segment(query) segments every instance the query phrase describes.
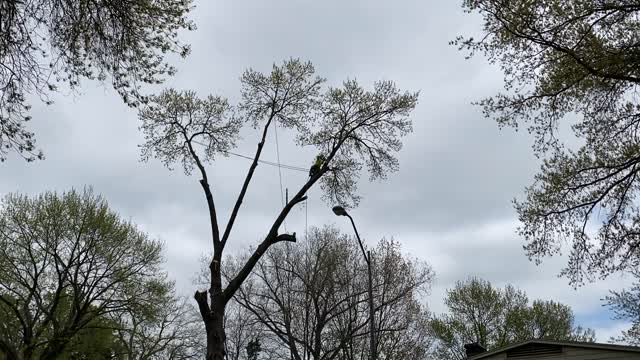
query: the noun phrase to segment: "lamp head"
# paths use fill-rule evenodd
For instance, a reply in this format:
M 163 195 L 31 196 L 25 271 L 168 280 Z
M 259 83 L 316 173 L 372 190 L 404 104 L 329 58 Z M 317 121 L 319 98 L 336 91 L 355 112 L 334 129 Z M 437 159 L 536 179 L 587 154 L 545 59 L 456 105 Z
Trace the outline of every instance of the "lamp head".
M 345 209 L 341 206 L 334 206 L 332 209 L 335 215 L 340 216 L 346 216 L 348 215 Z

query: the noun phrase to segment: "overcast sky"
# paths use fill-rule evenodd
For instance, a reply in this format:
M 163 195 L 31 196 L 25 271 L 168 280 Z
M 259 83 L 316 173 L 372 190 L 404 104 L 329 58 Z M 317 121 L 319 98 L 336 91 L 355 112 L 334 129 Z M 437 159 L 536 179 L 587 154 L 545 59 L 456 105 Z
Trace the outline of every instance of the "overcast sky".
M 565 260 L 561 258 L 548 259 L 539 267 L 528 261 L 522 249 L 523 241 L 513 233 L 518 223 L 510 200 L 522 195 L 524 187 L 530 184 L 539 164 L 531 152 L 531 137 L 509 129 L 501 130 L 470 103 L 502 89 L 502 74 L 479 55 L 469 61 L 447 42 L 461 34 L 471 35 L 479 31 L 479 19 L 463 12 L 458 1 L 304 0 L 198 1 L 192 15 L 199 29 L 182 37 L 193 46 L 191 57 L 174 62 L 180 72 L 164 85 L 197 91 L 199 95 L 218 94 L 237 102 L 240 75 L 248 67 L 267 72 L 272 64 L 294 56 L 313 62 L 319 75 L 328 78 L 328 85 L 338 85 L 344 80 L 354 78 L 368 87 L 376 80 L 394 80 L 401 89 L 422 91 L 413 117 L 415 132 L 407 137 L 400 155 L 400 172 L 391 175 L 387 182 L 361 184 L 362 206 L 351 211 L 366 242 L 371 245 L 381 237 L 396 237 L 406 253 L 431 263 L 438 275 L 430 296 L 425 299 L 432 311 L 439 313 L 445 311 L 442 301 L 445 291 L 458 280 L 477 275 L 499 286 L 510 283 L 525 290 L 531 299 L 552 299 L 572 305 L 580 325 L 596 328 L 598 340 L 605 342 L 627 325 L 611 319 L 601 300 L 612 289 L 621 289 L 630 281 L 615 277 L 574 290 L 558 274 Z M 168 172 L 158 161 L 140 163 L 137 145 L 142 142 L 136 111 L 126 107 L 112 89 L 86 81 L 80 94 L 71 96 L 62 93 L 51 107 L 34 102 L 32 126 L 47 160 L 26 164 L 14 157 L 0 167 L 0 193 L 19 192 L 34 194 L 47 190 L 64 190 L 92 185 L 95 191 L 104 195 L 114 209 L 166 244 L 167 270 L 182 293 L 193 294 L 192 277 L 199 267 L 198 257 L 211 248 L 205 201 L 196 176 L 188 177 L 179 171 Z M 230 241 L 230 251 L 240 251 L 258 243 L 267 230 L 281 204 L 278 168 L 260 165 Z M 250 162 L 230 156 L 209 167 L 221 221 L 225 223 Z M 310 226 L 332 223 L 351 234 L 349 222 L 334 216 L 317 191 L 310 192 L 306 223 Z M 287 132 L 279 133 L 281 163 L 308 168 L 314 155 L 310 150 L 296 148 Z M 305 179 L 307 174 L 282 169 L 282 185 L 295 191 Z M 300 207 L 290 215 L 286 229 L 304 233 L 305 207 Z M 246 130 L 236 152 L 251 155 L 258 141 L 255 133 Z M 263 159 L 276 161 L 275 139 L 270 137 Z

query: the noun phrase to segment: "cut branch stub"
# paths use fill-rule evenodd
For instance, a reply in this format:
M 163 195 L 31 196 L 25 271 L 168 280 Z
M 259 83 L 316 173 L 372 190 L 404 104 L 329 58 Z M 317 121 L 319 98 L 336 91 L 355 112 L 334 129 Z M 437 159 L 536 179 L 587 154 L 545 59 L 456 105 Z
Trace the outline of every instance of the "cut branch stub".
M 296 242 L 296 234 L 295 232 L 292 234 L 281 234 L 276 237 L 276 242 L 283 241 Z

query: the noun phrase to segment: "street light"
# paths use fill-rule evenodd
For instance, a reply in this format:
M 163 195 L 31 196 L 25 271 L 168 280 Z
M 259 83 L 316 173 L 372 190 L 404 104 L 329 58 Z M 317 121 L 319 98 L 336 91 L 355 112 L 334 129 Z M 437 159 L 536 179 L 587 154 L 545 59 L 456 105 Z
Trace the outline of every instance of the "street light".
M 340 216 L 349 216 L 345 209 L 341 206 L 334 206 L 332 209 L 335 215 Z
M 336 216 L 345 216 L 349 218 L 353 227 L 357 239 L 364 258 L 367 264 L 368 274 L 369 319 L 370 331 L 370 360 L 376 360 L 375 337 L 374 309 L 372 287 L 372 274 L 370 258 L 370 251 L 365 252 L 362 242 L 353 219 L 342 206 L 334 206 L 332 210 Z

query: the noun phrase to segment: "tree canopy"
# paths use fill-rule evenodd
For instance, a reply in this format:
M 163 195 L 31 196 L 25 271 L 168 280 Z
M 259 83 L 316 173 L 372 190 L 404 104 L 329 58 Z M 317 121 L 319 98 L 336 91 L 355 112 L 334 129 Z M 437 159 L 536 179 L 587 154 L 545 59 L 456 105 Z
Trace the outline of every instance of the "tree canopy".
M 50 96 L 61 85 L 69 86 L 72 90 L 79 86 L 82 79 L 94 79 L 111 82 L 114 88 L 128 105 L 135 106 L 147 100 L 140 90 L 144 83 L 160 83 L 165 76 L 173 74 L 176 70 L 164 61 L 165 53 L 175 53 L 186 56 L 190 49 L 178 41 L 177 34 L 182 29 L 193 29 L 195 25 L 185 17 L 192 7 L 192 0 L 142 0 L 124 1 L 64 0 L 60 1 L 46 0 L 10 0 L 0 2 L 0 102 L 0 161 L 4 161 L 11 150 L 28 160 L 44 157 L 42 152 L 36 148 L 34 136 L 25 123 L 31 120 L 28 96 L 39 97 L 47 103 L 51 103 Z
M 544 161 L 532 187 L 527 187 L 525 199 L 515 203 L 522 225 L 518 230 L 526 242 L 525 248 L 529 256 L 537 260 L 561 252 L 564 240 L 569 240 L 570 256 L 568 264 L 562 273 L 575 284 L 640 266 L 640 210 L 636 204 L 639 192 L 640 146 L 638 134 L 640 123 L 640 105 L 635 93 L 640 82 L 640 45 L 638 41 L 640 5 L 634 0 L 607 1 L 601 0 L 543 0 L 521 1 L 491 0 L 465 0 L 463 6 L 467 11 L 479 13 L 484 20 L 483 33 L 479 39 L 459 37 L 455 42 L 462 49 L 484 53 L 492 63 L 498 63 L 504 71 L 506 92 L 480 101 L 486 115 L 493 117 L 503 126 L 526 127 L 535 137 L 534 150 Z M 574 137 L 563 137 L 559 130 L 564 127 L 572 130 Z
M 108 345 L 114 339 L 108 333 L 98 329 L 111 327 L 112 334 L 119 327 L 116 320 L 128 313 L 138 313 L 155 309 L 170 285 L 160 267 L 162 261 L 161 244 L 151 239 L 134 225 L 121 219 L 100 196 L 96 196 L 89 189 L 82 192 L 71 191 L 60 194 L 50 192 L 34 197 L 16 194 L 6 195 L 0 209 L 0 317 L 4 320 L 0 328 L 0 351 L 9 359 L 54 359 L 74 351 L 81 351 L 84 346 Z M 166 301 L 162 306 L 171 306 Z
M 477 343 L 489 351 L 518 342 L 536 339 L 589 341 L 595 341 L 595 333 L 590 329 L 585 329 L 575 325 L 573 312 L 569 306 L 552 301 L 535 300 L 530 304 L 524 292 L 510 285 L 506 286 L 502 289 L 493 287 L 490 282 L 476 278 L 471 278 L 463 282 L 458 281 L 453 289 L 448 290 L 445 299 L 449 313 L 433 317 L 430 323 L 431 330 L 436 339 L 434 354 L 438 359 L 466 359 L 464 344 Z

